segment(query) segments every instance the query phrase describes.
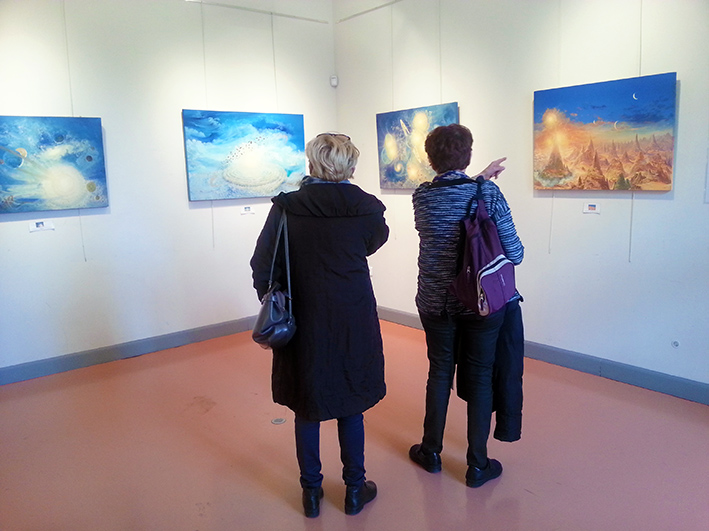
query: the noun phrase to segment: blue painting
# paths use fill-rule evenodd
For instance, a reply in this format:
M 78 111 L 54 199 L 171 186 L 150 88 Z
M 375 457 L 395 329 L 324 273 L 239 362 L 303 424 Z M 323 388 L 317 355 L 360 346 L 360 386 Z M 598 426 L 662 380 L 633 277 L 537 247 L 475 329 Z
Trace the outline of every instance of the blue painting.
M 573 190 L 635 190 L 668 191 L 672 189 L 676 103 L 676 72 L 534 92 L 534 189 Z
M 283 191 L 287 192 L 297 189 L 305 174 L 304 128 L 302 115 L 191 110 L 182 110 L 189 198 L 192 201 L 261 197 L 271 197 Z
M 101 122 L 100 118 L 0 116 L 0 213 L 9 213 L 107 207 L 108 203 Z
M 435 171 L 430 167 L 424 144 L 428 133 L 436 127 L 459 122 L 458 103 L 443 104 L 378 114 L 376 117 L 379 159 L 380 185 L 382 189 L 414 189 L 422 183 L 435 177 Z

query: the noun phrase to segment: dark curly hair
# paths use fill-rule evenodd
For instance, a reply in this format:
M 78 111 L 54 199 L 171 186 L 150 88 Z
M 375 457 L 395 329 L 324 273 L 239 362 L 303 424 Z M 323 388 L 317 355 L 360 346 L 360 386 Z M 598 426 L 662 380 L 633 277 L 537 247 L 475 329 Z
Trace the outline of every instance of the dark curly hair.
M 438 174 L 453 170 L 463 170 L 470 164 L 473 139 L 470 130 L 464 126 L 457 123 L 444 126 L 439 126 L 429 133 L 425 141 L 425 148 L 431 166 Z

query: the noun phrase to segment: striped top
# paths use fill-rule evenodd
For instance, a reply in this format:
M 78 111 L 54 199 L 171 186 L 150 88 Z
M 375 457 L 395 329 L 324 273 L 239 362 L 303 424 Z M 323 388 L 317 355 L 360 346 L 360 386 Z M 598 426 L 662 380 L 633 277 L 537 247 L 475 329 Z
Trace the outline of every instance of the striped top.
M 477 193 L 478 184 L 471 179 L 469 183 L 446 186 L 432 186 L 431 182 L 422 183 L 414 192 L 412 198 L 414 210 L 415 226 L 420 238 L 418 263 L 419 270 L 416 303 L 420 312 L 435 315 L 453 315 L 473 312 L 464 307 L 448 290 L 457 273 L 458 259 L 462 230 L 461 221 L 467 216 L 471 201 Z M 515 265 L 521 264 L 524 253 L 524 248 L 517 234 L 510 209 L 499 187 L 489 179 L 482 186 L 483 199 L 490 218 L 495 222 L 505 255 Z M 469 177 L 462 172 L 451 171 L 437 176 L 436 181 L 450 181 Z M 473 200 L 470 212 L 475 212 L 478 203 Z

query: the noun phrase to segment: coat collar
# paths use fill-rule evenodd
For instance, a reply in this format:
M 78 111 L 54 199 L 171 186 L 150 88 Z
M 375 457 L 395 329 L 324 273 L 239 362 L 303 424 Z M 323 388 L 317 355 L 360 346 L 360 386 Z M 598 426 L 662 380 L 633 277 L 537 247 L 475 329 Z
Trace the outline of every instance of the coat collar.
M 334 186 L 326 185 L 316 185 L 312 183 L 303 186 L 297 191 L 289 193 L 280 193 L 272 201 L 294 215 L 318 217 L 355 217 L 384 212 L 386 207 L 374 196 L 365 192 L 360 188 L 353 184 L 334 183 Z

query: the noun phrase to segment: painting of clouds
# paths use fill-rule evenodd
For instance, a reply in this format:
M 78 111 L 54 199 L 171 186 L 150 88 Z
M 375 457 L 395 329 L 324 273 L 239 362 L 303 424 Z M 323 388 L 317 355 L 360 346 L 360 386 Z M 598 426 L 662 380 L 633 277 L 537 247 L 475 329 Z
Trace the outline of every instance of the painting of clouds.
M 182 110 L 189 196 L 190 201 L 231 199 L 254 197 L 269 197 L 297 189 L 305 173 L 304 128 L 302 115 L 190 110 Z
M 667 191 L 672 190 L 676 101 L 676 72 L 585 85 L 534 92 L 534 189 L 573 190 L 634 190 Z
M 101 122 L 100 118 L 0 116 L 0 213 L 9 213 L 91 208 L 108 206 Z
M 423 182 L 433 178 L 435 173 L 429 164 L 424 145 L 428 133 L 436 127 L 459 122 L 458 103 L 445 104 L 377 114 L 376 118 L 379 156 L 380 183 L 381 189 L 414 189 Z

